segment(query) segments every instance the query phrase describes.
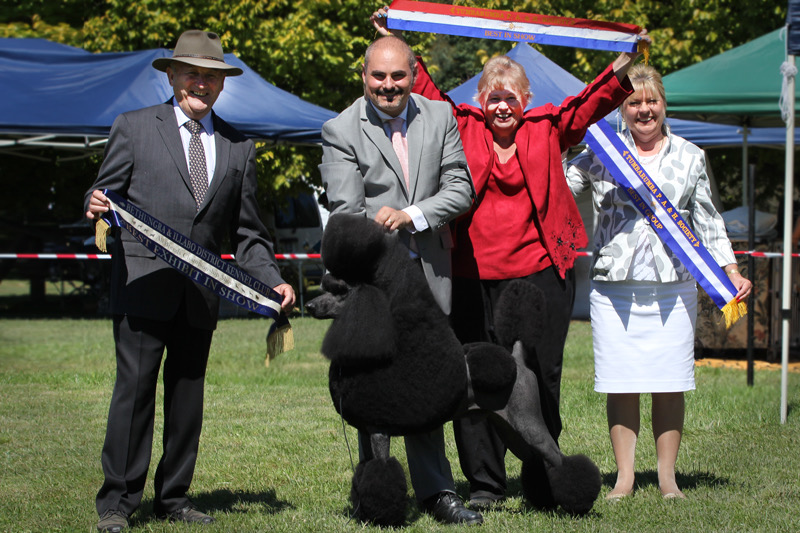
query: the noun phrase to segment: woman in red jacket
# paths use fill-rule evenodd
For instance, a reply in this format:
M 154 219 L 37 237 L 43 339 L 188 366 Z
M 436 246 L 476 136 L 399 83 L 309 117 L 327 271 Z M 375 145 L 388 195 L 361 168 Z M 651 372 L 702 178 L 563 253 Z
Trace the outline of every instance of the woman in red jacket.
M 566 183 L 562 154 L 581 141 L 589 127 L 619 106 L 633 90 L 626 73 L 639 53 L 623 53 L 577 96 L 567 98 L 560 107 L 549 104 L 524 111 L 532 96 L 524 67 L 504 55 L 490 59 L 484 67 L 476 99 L 480 106 L 457 105 L 435 86 L 420 58 L 413 91 L 430 99 L 451 102 L 477 195 L 472 210 L 456 221 L 453 260 L 453 296 L 451 322 L 460 342 L 496 341 L 492 326 L 494 305 L 505 286 L 513 279 L 524 278 L 543 290 L 547 307 L 545 332 L 530 363 L 538 378 L 543 415 L 552 436 L 557 441 L 562 428 L 559 410 L 560 384 L 564 346 L 574 303 L 574 274 L 572 269 L 577 250 L 587 245 L 587 237 L 578 208 Z M 483 510 L 504 497 L 506 486 L 505 445 L 487 421 L 454 420 L 454 429 L 462 470 L 470 485 L 470 506 Z M 379 9 L 370 18 L 379 33 L 386 34 L 386 9 Z M 644 29 L 642 38 L 649 40 Z

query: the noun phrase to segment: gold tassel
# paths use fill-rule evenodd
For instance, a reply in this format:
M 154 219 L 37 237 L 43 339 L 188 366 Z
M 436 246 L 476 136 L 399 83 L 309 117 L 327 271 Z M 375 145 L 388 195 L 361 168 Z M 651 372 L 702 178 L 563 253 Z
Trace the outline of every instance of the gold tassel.
M 104 219 L 100 219 L 96 221 L 95 228 L 95 243 L 97 248 L 103 253 L 107 253 L 107 237 L 110 232 L 110 226 Z
M 649 64 L 650 50 L 650 42 L 643 39 L 638 41 L 638 48 L 639 52 L 643 54 L 645 66 Z
M 725 321 L 726 329 L 728 329 L 740 318 L 744 317 L 747 313 L 747 307 L 746 303 L 742 301 L 737 301 L 735 298 L 727 303 L 722 309 L 723 316 Z
M 281 353 L 294 349 L 295 345 L 293 331 L 287 320 L 279 325 L 275 324 L 271 327 L 267 337 L 267 352 L 265 360 L 265 367 L 269 367 L 271 360 Z

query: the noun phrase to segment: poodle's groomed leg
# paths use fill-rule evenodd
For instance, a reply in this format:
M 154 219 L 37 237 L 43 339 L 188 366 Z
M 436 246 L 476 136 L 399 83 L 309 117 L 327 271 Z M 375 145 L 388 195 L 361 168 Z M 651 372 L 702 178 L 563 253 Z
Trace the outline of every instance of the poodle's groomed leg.
M 381 433 L 374 433 L 370 435 L 370 441 L 372 457 L 385 460 L 389 458 L 390 454 L 390 438 L 387 434 Z
M 390 436 L 381 432 L 369 433 L 365 431 L 359 430 L 359 449 L 360 461 L 362 462 L 377 458 L 385 460 L 389 458 L 390 454 Z
M 389 456 L 390 437 L 382 433 L 368 433 L 360 430 L 359 437 L 361 460 L 355 470 L 352 480 L 350 499 L 353 505 L 353 515 L 364 521 L 373 523 L 380 526 L 398 527 L 404 523 L 408 501 L 406 478 L 402 467 L 396 458 Z
M 523 461 L 527 460 L 530 455 L 536 455 L 553 467 L 561 466 L 563 455 L 549 432 L 542 414 L 537 377 L 524 362 L 524 349 L 521 342 L 516 342 L 511 353 L 517 364 L 517 377 L 516 382 L 504 408 L 491 414 L 490 419 L 499 431 L 510 451 Z
M 583 455 L 564 456 L 549 431 L 544 421 L 539 400 L 539 393 L 536 376 L 525 364 L 525 350 L 519 341 L 514 344 L 512 355 L 517 365 L 516 381 L 505 409 L 490 414 L 490 418 L 501 433 L 510 450 L 523 461 L 521 479 L 525 496 L 533 506 L 546 509 L 558 505 L 569 513 L 584 514 L 590 510 L 601 488 L 601 479 L 599 469 L 589 458 Z

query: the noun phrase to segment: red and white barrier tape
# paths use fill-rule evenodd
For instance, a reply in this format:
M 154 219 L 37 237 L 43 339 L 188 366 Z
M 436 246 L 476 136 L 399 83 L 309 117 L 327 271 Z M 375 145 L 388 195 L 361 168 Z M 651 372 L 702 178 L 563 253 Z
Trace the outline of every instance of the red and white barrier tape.
M 81 254 L 59 253 L 0 253 L 0 259 L 44 259 L 48 260 L 59 259 L 78 259 L 82 260 L 93 259 L 111 259 L 111 254 Z M 276 254 L 276 259 L 281 260 L 317 260 L 321 259 L 321 254 L 317 253 L 311 254 L 291 253 L 289 254 Z M 757 258 L 782 258 L 784 254 L 781 252 L 735 251 L 735 255 L 751 255 Z M 592 252 L 581 251 L 576 255 L 592 257 Z M 222 258 L 228 260 L 234 259 L 233 254 L 222 254 Z M 790 256 L 795 258 L 800 257 L 800 253 L 792 253 Z
M 82 260 L 91 259 L 111 259 L 111 254 L 81 254 L 59 253 L 0 253 L 0 259 L 45 259 L 49 260 L 58 259 L 78 259 Z M 322 258 L 320 254 L 304 254 L 293 253 L 289 254 L 276 254 L 276 259 L 281 260 L 309 260 Z M 234 259 L 233 254 L 222 254 L 222 259 L 230 260 Z

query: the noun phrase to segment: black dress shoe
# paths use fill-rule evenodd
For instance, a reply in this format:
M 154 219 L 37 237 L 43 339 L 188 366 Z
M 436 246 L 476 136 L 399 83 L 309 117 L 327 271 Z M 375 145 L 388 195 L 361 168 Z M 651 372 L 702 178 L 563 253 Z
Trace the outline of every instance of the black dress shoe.
M 471 498 L 468 502 L 469 508 L 479 512 L 483 512 L 488 511 L 494 508 L 499 502 L 501 498 L 494 498 L 487 496 L 477 496 Z
M 98 532 L 103 533 L 120 533 L 128 528 L 128 514 L 122 511 L 112 509 L 104 512 L 101 516 L 97 525 Z
M 198 510 L 192 504 L 185 507 L 171 512 L 160 514 L 159 518 L 173 522 L 181 522 L 203 524 L 210 524 L 215 522 L 214 518 Z
M 425 500 L 425 510 L 438 521 L 445 524 L 479 525 L 483 523 L 483 518 L 480 513 L 467 509 L 457 495 L 451 492 L 442 492 L 434 496 Z

